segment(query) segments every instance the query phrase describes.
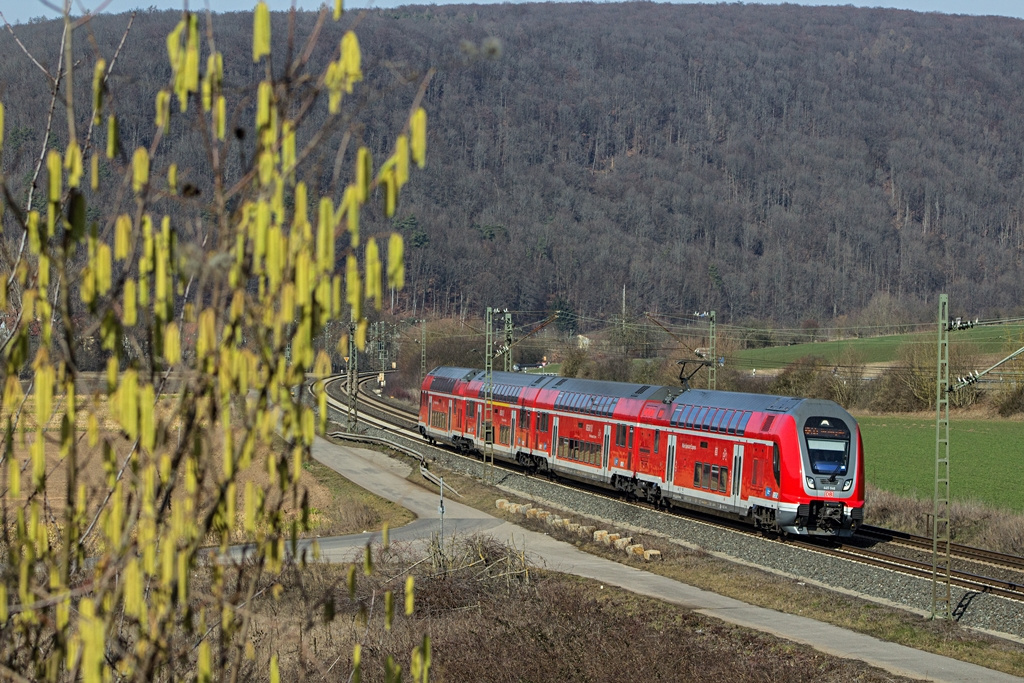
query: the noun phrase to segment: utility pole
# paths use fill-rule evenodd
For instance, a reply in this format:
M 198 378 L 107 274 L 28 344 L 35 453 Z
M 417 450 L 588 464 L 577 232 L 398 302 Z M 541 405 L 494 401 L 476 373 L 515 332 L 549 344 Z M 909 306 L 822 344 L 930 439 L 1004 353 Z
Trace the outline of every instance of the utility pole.
M 494 441 L 493 414 L 494 410 L 493 393 L 493 310 L 490 306 L 486 310 L 484 355 L 485 363 L 485 394 L 483 428 L 484 432 L 484 447 L 483 458 L 488 481 L 493 481 L 494 453 L 493 445 Z
M 425 378 L 426 372 L 426 338 L 427 340 L 426 331 L 426 321 L 424 318 L 421 323 L 421 384 Z
M 716 314 L 713 309 L 709 315 L 709 348 L 711 360 L 708 377 L 710 390 L 716 390 L 716 371 L 718 364 L 718 358 L 716 348 Z
M 941 294 L 939 299 L 936 396 L 936 441 L 933 510 L 932 597 L 932 618 L 951 619 L 951 565 L 949 495 L 950 484 L 949 413 L 949 329 L 948 294 Z
M 507 373 L 512 371 L 512 352 L 513 336 L 512 315 L 507 309 L 504 312 L 504 326 L 505 340 L 504 369 Z

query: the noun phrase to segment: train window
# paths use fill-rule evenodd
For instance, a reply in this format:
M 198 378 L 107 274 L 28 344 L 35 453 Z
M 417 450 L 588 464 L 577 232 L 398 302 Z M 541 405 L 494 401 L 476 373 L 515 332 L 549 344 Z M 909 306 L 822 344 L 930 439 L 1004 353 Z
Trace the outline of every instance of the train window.
M 708 442 L 706 441 L 700 441 L 699 444 L 701 449 L 707 449 L 708 447 Z
M 616 425 L 616 445 L 621 447 L 626 445 L 626 425 Z
M 711 466 L 710 471 L 710 482 L 709 486 L 710 490 L 714 491 L 719 488 L 719 466 Z
M 728 467 L 721 467 L 720 471 L 719 486 L 719 492 L 727 492 L 728 488 Z
M 686 427 L 692 427 L 692 419 L 696 411 L 696 407 L 689 405 L 685 406 L 680 422 Z
M 547 433 L 549 429 L 549 415 L 546 413 L 539 413 L 537 416 L 537 431 L 540 432 Z
M 577 428 L 581 430 L 584 428 L 584 424 L 582 421 L 578 421 L 580 422 L 577 422 Z
M 471 401 L 466 401 L 466 417 L 469 419 L 475 418 L 475 408 L 476 404 Z
M 719 412 L 715 409 L 710 409 L 704 417 L 702 421 L 702 429 L 706 430 L 710 430 L 711 425 L 715 416 Z
M 731 417 L 731 411 L 727 411 L 719 410 L 714 417 L 711 427 L 712 431 L 725 431 L 721 428 L 723 424 L 727 424 L 728 417 Z
M 674 410 L 671 417 L 669 422 L 671 426 L 677 426 L 683 410 L 682 406 L 677 406 Z
M 629 450 L 633 448 L 633 445 L 634 427 L 630 425 L 629 429 L 628 446 Z
M 656 455 L 659 451 L 660 430 L 655 430 L 654 437 L 654 442 L 653 451 Z
M 737 434 L 742 435 L 745 433 L 746 428 L 749 421 L 752 416 L 752 412 L 746 411 L 748 412 L 744 412 L 740 421 L 736 428 Z
M 737 427 L 743 415 L 743 411 L 736 411 L 733 415 L 727 429 L 728 433 L 733 434 L 737 433 Z
M 703 480 L 705 484 L 705 487 L 710 487 L 711 467 L 710 463 L 703 463 Z
M 707 415 L 708 409 L 707 407 L 702 407 L 699 411 L 696 416 L 692 418 L 692 426 L 696 428 L 700 428 L 706 415 Z
M 507 445 L 511 444 L 511 425 L 501 425 L 499 428 L 499 443 Z
M 694 487 L 700 488 L 702 484 L 702 463 L 696 462 L 694 470 Z
M 520 408 L 519 428 L 529 430 L 530 428 L 530 414 L 527 408 L 525 406 Z
M 608 411 L 608 416 L 612 416 L 617 405 L 619 399 L 618 398 L 614 398 L 611 402 Z

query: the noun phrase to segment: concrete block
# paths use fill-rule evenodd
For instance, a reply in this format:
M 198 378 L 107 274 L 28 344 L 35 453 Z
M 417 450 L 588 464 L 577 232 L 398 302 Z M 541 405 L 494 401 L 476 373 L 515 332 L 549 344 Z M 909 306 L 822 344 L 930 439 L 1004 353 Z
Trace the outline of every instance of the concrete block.
M 615 548 L 621 550 L 632 544 L 632 537 L 621 537 L 614 540 L 613 543 Z
M 521 514 L 526 514 L 533 507 L 531 503 L 526 503 L 519 506 L 521 510 Z
M 498 499 L 496 502 L 496 506 L 498 509 L 505 510 L 508 505 L 508 499 Z
M 545 520 L 552 516 L 552 513 L 545 510 L 542 510 L 537 512 L 537 519 Z
M 607 545 L 611 545 L 621 537 L 621 535 L 617 533 L 610 533 L 605 537 L 604 542 Z
M 592 526 L 579 526 L 578 532 L 580 536 L 588 538 L 592 538 L 596 529 Z
M 534 508 L 528 509 L 526 513 L 527 518 L 533 519 L 538 518 L 539 514 L 541 510 Z
M 566 529 L 571 532 L 578 533 L 581 526 L 577 523 L 571 523 L 571 522 L 566 524 Z
M 608 530 L 597 530 L 593 532 L 593 541 L 598 542 L 607 543 L 606 539 L 608 535 Z
M 658 560 L 662 560 L 660 551 L 652 549 L 644 551 L 643 555 L 645 560 L 649 561 Z
M 643 546 L 639 544 L 632 544 L 625 547 L 625 551 L 627 555 L 643 556 L 645 551 Z

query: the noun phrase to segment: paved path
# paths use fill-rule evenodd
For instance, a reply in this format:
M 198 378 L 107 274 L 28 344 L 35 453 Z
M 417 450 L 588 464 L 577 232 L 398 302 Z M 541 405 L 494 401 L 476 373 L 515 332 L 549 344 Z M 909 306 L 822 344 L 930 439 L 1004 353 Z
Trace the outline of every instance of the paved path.
M 840 657 L 857 659 L 895 674 L 913 678 L 958 683 L 964 681 L 1020 682 L 1024 679 L 956 660 L 902 646 L 810 619 L 754 606 L 626 565 L 588 554 L 567 543 L 557 541 L 543 534 L 527 530 L 445 497 L 445 537 L 485 532 L 500 541 L 512 543 L 551 570 L 582 576 L 685 607 L 695 612 L 811 646 L 820 651 Z M 391 541 L 422 541 L 438 530 L 438 496 L 407 481 L 410 467 L 376 451 L 337 445 L 317 437 L 312 449 L 314 458 L 363 487 L 412 511 L 418 518 L 408 525 L 390 532 Z M 328 559 L 348 560 L 371 539 L 380 536 L 372 533 L 320 540 L 321 553 Z

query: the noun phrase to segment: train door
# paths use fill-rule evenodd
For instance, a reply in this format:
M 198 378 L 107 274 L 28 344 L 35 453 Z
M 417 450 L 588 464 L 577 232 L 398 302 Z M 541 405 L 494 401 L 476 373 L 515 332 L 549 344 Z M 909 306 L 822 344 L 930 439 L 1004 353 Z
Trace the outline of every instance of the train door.
M 666 458 L 665 482 L 668 484 L 672 484 L 674 479 L 675 457 L 676 451 L 676 435 L 669 435 Z
M 744 445 L 740 444 L 735 444 L 733 450 L 733 468 L 730 483 L 730 489 L 729 502 L 734 505 L 741 506 L 740 494 L 741 496 L 742 469 L 744 450 Z
M 481 424 L 483 410 L 481 405 L 476 407 L 476 424 L 475 433 L 475 437 L 482 440 Z
M 514 453 L 516 450 L 516 436 L 517 416 L 517 412 L 514 408 L 510 410 L 511 416 L 511 427 L 509 443 L 510 450 Z
M 604 433 L 602 457 L 602 469 L 608 469 L 610 447 L 611 427 L 610 425 L 605 425 L 604 429 Z
M 558 455 L 558 433 L 559 419 L 556 415 L 553 419 L 553 428 L 550 449 L 550 454 L 552 459 Z
M 448 398 L 448 419 L 447 424 L 449 433 L 453 432 L 453 423 L 452 419 L 453 415 L 453 409 L 452 400 Z

